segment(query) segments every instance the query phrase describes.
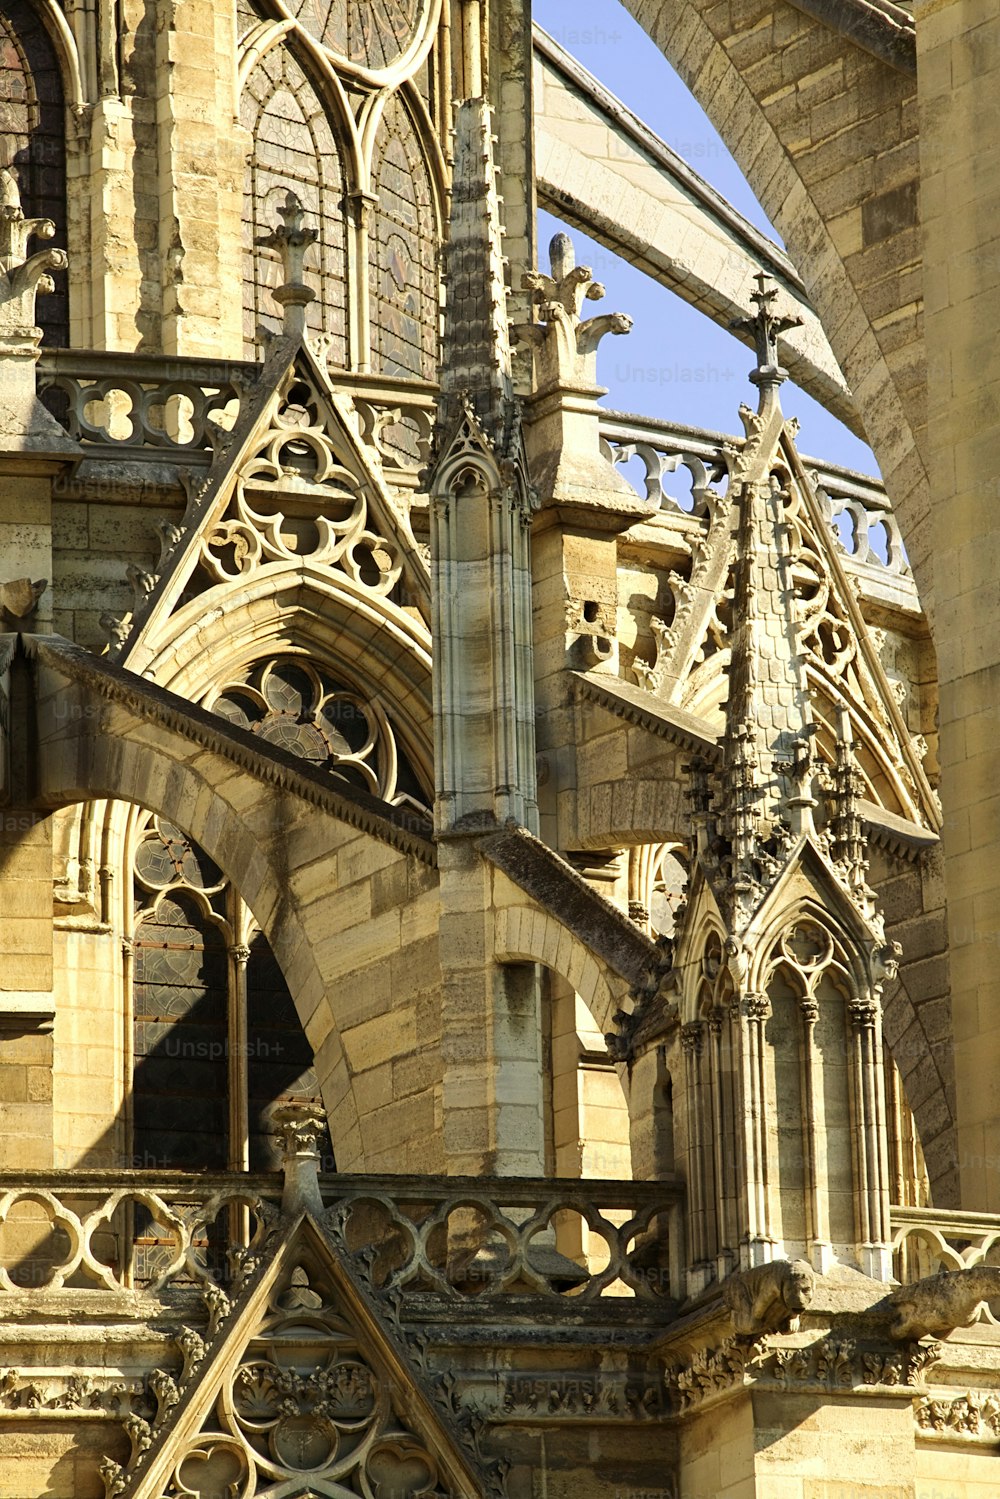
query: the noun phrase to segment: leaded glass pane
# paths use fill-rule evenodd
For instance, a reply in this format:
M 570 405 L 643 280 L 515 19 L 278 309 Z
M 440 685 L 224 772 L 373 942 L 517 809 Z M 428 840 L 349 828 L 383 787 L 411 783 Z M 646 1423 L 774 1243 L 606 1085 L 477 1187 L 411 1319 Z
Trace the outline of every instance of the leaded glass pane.
M 267 52 L 249 76 L 240 104 L 240 118 L 254 140 L 246 171 L 244 195 L 244 344 L 248 358 L 261 357 L 264 331 L 278 332 L 282 316 L 270 293 L 283 282 L 280 256 L 256 242 L 279 224 L 278 207 L 291 189 L 306 209 L 307 222 L 319 230 L 319 238 L 306 257 L 310 283 L 318 285 L 319 294 L 305 312 L 310 333 L 330 336 L 330 362 L 342 366 L 346 363 L 346 246 L 343 208 L 344 186 L 341 155 L 335 133 L 314 86 L 288 48 L 280 43 Z

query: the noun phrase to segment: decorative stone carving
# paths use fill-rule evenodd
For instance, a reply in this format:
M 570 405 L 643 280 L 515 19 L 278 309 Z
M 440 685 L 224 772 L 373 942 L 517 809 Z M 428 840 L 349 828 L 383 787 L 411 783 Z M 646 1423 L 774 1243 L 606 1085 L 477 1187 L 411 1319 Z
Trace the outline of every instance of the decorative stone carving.
M 596 350 L 605 334 L 628 334 L 633 319 L 621 313 L 605 314 L 586 320 L 581 319 L 584 300 L 602 300 L 606 289 L 594 279 L 590 268 L 576 265 L 572 241 L 562 232 L 552 239 L 549 250 L 551 275 L 535 271 L 523 273 L 521 287 L 533 292 L 539 322 L 518 325 L 514 331 L 517 338 L 533 346 L 539 358 L 538 385 L 543 390 L 549 385 L 566 387 L 594 385 L 596 374 Z
M 302 337 L 305 332 L 305 309 L 315 298 L 317 292 L 303 281 L 304 254 L 317 240 L 319 231 L 315 228 L 303 226 L 304 212 L 303 207 L 295 192 L 288 190 L 283 204 L 278 209 L 282 222 L 267 235 L 258 236 L 255 242 L 265 248 L 277 250 L 281 256 L 284 275 L 284 283 L 271 291 L 274 299 L 282 308 L 284 315 L 283 333 L 287 336 Z
M 946 1398 L 928 1398 L 918 1404 L 913 1412 L 916 1424 L 925 1435 L 939 1435 L 953 1439 L 956 1434 L 963 1437 L 1000 1438 L 1000 1395 L 997 1391 L 969 1390 L 964 1394 L 950 1400 Z
M 0 353 L 10 350 L 33 354 L 41 338 L 41 331 L 35 324 L 35 299 L 38 294 L 52 291 L 55 287 L 49 272 L 67 267 L 67 257 L 62 249 L 48 249 L 29 255 L 28 248 L 31 238 L 50 239 L 55 235 L 55 225 L 50 219 L 26 217 L 22 210 L 16 170 L 0 166 Z
M 281 1209 L 288 1215 L 308 1211 L 319 1217 L 324 1211 L 318 1180 L 320 1157 L 320 1143 L 325 1133 L 325 1113 L 322 1108 L 310 1103 L 290 1102 L 276 1108 L 272 1115 L 272 1125 L 280 1146 L 285 1180 Z
M 716 1349 L 706 1348 L 698 1350 L 687 1365 L 673 1367 L 665 1370 L 665 1380 L 668 1388 L 674 1391 L 682 1411 L 702 1403 L 708 1396 L 726 1391 L 745 1382 L 749 1374 L 762 1368 L 771 1356 L 766 1338 L 752 1342 L 734 1337 Z
M 40 599 L 48 584 L 47 578 L 32 582 L 29 578 L 21 578 L 0 584 L 0 612 L 15 629 L 21 627 L 34 615 Z
M 937 1346 L 913 1345 L 909 1349 L 887 1354 L 877 1349 L 859 1348 L 855 1339 L 832 1334 L 811 1344 L 797 1346 L 777 1345 L 766 1335 L 753 1340 L 737 1336 L 715 1349 L 700 1349 L 686 1365 L 669 1368 L 665 1374 L 666 1386 L 674 1392 L 683 1412 L 709 1398 L 746 1384 L 764 1384 L 783 1389 L 820 1390 L 851 1390 L 869 1387 L 900 1390 L 918 1386 L 923 1370 L 936 1358 Z
M 156 1370 L 149 1381 L 159 1407 L 151 1432 L 132 1422 L 133 1458 L 125 1475 L 125 1486 L 110 1490 L 140 1499 L 177 1499 L 189 1493 L 250 1495 L 264 1490 L 342 1492 L 452 1499 L 474 1492 L 499 1493 L 496 1473 L 479 1466 L 474 1454 L 484 1423 L 482 1417 L 466 1411 L 461 1430 L 427 1404 L 433 1388 L 453 1415 L 460 1409 L 455 1382 L 449 1375 L 425 1383 L 426 1348 L 411 1365 L 399 1332 L 385 1329 L 378 1309 L 331 1260 L 333 1251 L 318 1229 L 305 1222 L 292 1229 L 292 1238 L 272 1237 L 253 1280 L 247 1283 L 232 1330 L 211 1345 L 180 1393 L 172 1377 Z M 421 1390 L 416 1404 L 398 1387 L 407 1377 Z M 118 1483 L 122 1469 L 108 1469 L 110 1481 Z M 472 1462 L 459 1453 L 455 1442 L 468 1447 Z
M 738 1336 L 755 1336 L 798 1325 L 798 1315 L 809 1306 L 815 1290 L 815 1276 L 811 1266 L 803 1260 L 790 1262 L 783 1259 L 734 1273 L 723 1284 L 723 1298 Z
M 982 1302 L 1000 1299 L 1000 1268 L 981 1265 L 973 1268 L 949 1271 L 945 1270 L 896 1291 L 887 1301 L 894 1314 L 890 1325 L 890 1335 L 897 1340 L 915 1340 L 927 1335 L 946 1336 L 955 1329 L 971 1325 Z

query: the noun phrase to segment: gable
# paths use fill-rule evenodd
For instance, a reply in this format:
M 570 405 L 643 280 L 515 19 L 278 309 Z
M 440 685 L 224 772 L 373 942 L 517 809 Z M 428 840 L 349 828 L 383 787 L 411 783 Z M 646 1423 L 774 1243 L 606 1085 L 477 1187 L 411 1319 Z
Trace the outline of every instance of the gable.
M 160 1408 L 152 1425 L 133 1432 L 133 1456 L 125 1471 L 108 1471 L 109 1493 L 132 1499 L 338 1499 L 476 1499 L 493 1486 L 461 1448 L 462 1436 L 453 1418 L 441 1409 L 398 1332 L 387 1327 L 377 1306 L 315 1220 L 306 1217 L 278 1228 L 253 1262 L 239 1296 L 206 1344 L 193 1329 L 179 1340 L 185 1349 L 185 1368 L 178 1377 L 159 1371 L 150 1378 Z

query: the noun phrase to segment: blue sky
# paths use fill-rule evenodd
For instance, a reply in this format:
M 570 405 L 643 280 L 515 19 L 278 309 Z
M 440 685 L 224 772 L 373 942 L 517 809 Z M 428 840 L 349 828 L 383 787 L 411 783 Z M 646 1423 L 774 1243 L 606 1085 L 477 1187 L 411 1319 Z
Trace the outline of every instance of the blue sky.
M 737 409 L 741 401 L 752 401 L 755 393 L 747 378 L 753 362 L 751 352 L 722 328 L 621 259 L 571 229 L 579 263 L 590 265 L 608 292 L 600 310 L 625 312 L 635 319 L 629 336 L 605 338 L 600 350 L 599 378 L 609 389 L 605 406 L 728 432 L 740 431 Z M 534 19 L 636 113 L 749 220 L 781 244 L 746 181 L 712 125 L 659 50 L 617 0 L 534 0 Z M 783 409 L 800 420 L 799 444 L 803 452 L 875 475 L 878 471 L 872 451 L 810 397 L 789 383 L 782 391 Z M 543 261 L 548 241 L 563 225 L 545 212 L 538 214 Z

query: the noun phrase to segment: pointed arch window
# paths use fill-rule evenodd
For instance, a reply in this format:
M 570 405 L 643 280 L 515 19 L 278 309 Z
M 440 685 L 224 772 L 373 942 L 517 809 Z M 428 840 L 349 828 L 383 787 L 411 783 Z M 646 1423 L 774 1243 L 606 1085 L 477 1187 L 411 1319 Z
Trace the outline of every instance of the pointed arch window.
M 0 10 L 0 166 L 16 172 L 22 207 L 26 217 L 50 218 L 56 227 L 51 246 L 66 248 L 66 181 L 63 89 L 56 56 L 40 18 L 26 0 L 5 0 Z M 65 272 L 55 272 L 55 291 L 38 299 L 37 316 L 46 344 L 53 347 L 69 346 L 69 319 Z
M 412 117 L 400 93 L 388 100 L 378 136 L 372 171 L 373 189 L 377 198 L 372 227 L 369 266 L 372 314 L 372 365 L 374 372 L 391 377 L 434 379 L 438 344 L 438 255 L 437 232 L 430 172 Z
M 234 888 L 208 856 L 176 826 L 144 813 L 136 832 L 132 865 L 132 1165 L 149 1169 L 269 1171 L 278 1167 L 269 1124 L 274 1106 L 292 1100 L 320 1101 L 312 1054 L 283 975 L 266 940 Z M 335 1169 L 328 1136 L 323 1151 L 325 1170 Z
M 277 209 L 291 189 L 305 207 L 308 223 L 318 229 L 318 238 L 310 257 L 311 279 L 318 280 L 318 295 L 305 311 L 309 333 L 328 337 L 330 364 L 343 367 L 347 364 L 345 183 L 343 159 L 334 126 L 311 80 L 287 45 L 275 45 L 260 60 L 249 76 L 240 103 L 240 119 L 253 138 L 245 173 L 243 226 L 244 244 L 244 347 L 248 359 L 263 356 L 265 334 L 279 331 L 282 319 L 270 292 L 283 282 L 280 256 L 257 243 L 279 222 Z

